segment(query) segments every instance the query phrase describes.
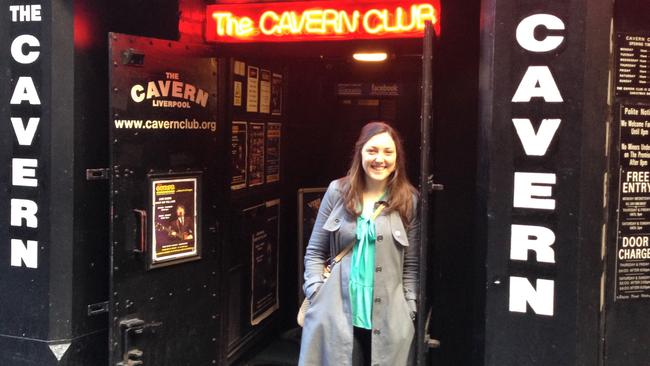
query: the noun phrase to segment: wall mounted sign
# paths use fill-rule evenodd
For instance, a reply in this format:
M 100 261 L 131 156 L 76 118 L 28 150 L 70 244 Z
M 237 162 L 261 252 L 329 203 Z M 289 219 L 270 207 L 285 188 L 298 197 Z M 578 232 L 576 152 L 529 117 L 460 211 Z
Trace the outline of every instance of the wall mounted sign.
M 630 96 L 631 97 L 646 97 L 650 96 L 650 36 L 635 34 L 630 34 L 618 33 L 616 40 L 616 79 L 615 83 L 616 95 L 620 97 Z
M 635 105 L 620 105 L 620 142 L 620 164 L 617 231 L 616 266 L 615 274 L 616 278 L 616 300 L 650 299 L 650 142 L 650 105 L 645 106 Z
M 270 3 L 231 4 L 208 5 L 206 12 L 206 40 L 213 42 L 267 42 L 310 41 L 352 39 L 405 38 L 422 37 L 425 22 L 431 21 L 439 34 L 439 20 L 440 8 L 439 1 L 373 0 L 345 1 L 314 1 Z

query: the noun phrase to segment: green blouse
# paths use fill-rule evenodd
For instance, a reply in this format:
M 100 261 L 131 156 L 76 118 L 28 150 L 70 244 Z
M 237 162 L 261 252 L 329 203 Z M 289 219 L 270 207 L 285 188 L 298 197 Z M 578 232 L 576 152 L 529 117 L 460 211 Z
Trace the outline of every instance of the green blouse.
M 372 217 L 367 217 L 359 216 L 357 220 L 356 231 L 356 242 L 352 253 L 349 285 L 349 289 L 352 313 L 352 320 L 353 326 L 366 329 L 372 329 L 372 311 L 374 282 L 375 250 L 376 232 L 375 223 Z

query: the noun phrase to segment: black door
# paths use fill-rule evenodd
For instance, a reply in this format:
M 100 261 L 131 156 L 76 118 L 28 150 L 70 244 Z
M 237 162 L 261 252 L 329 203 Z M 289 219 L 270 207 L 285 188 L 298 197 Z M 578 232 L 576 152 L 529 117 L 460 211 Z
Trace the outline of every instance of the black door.
M 218 363 L 219 316 L 218 307 L 218 247 L 221 240 L 218 232 L 217 211 L 223 190 L 224 148 L 218 137 L 222 126 L 218 118 L 217 93 L 217 62 L 211 49 L 168 41 L 117 34 L 109 34 L 110 80 L 111 209 L 110 334 L 110 365 L 209 365 Z

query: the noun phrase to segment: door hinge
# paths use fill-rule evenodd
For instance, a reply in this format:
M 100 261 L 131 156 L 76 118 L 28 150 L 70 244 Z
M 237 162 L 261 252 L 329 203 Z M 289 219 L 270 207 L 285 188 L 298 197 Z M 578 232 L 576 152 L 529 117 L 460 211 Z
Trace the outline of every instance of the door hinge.
M 94 169 L 86 169 L 86 180 L 90 181 L 97 180 L 108 180 L 110 177 L 110 169 L 108 168 L 96 168 Z
M 109 304 L 108 300 L 103 302 L 95 303 L 96 304 L 91 304 L 87 306 L 87 315 L 89 316 L 93 316 L 109 312 Z

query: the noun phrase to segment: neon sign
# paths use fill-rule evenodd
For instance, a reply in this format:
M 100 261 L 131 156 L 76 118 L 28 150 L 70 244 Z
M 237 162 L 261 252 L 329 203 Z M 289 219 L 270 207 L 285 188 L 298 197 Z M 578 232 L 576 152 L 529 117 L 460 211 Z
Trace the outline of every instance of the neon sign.
M 206 12 L 206 40 L 216 42 L 275 42 L 389 38 L 422 37 L 426 21 L 431 21 L 439 33 L 439 1 L 371 0 L 351 1 L 316 1 L 273 3 L 231 4 L 208 5 Z

